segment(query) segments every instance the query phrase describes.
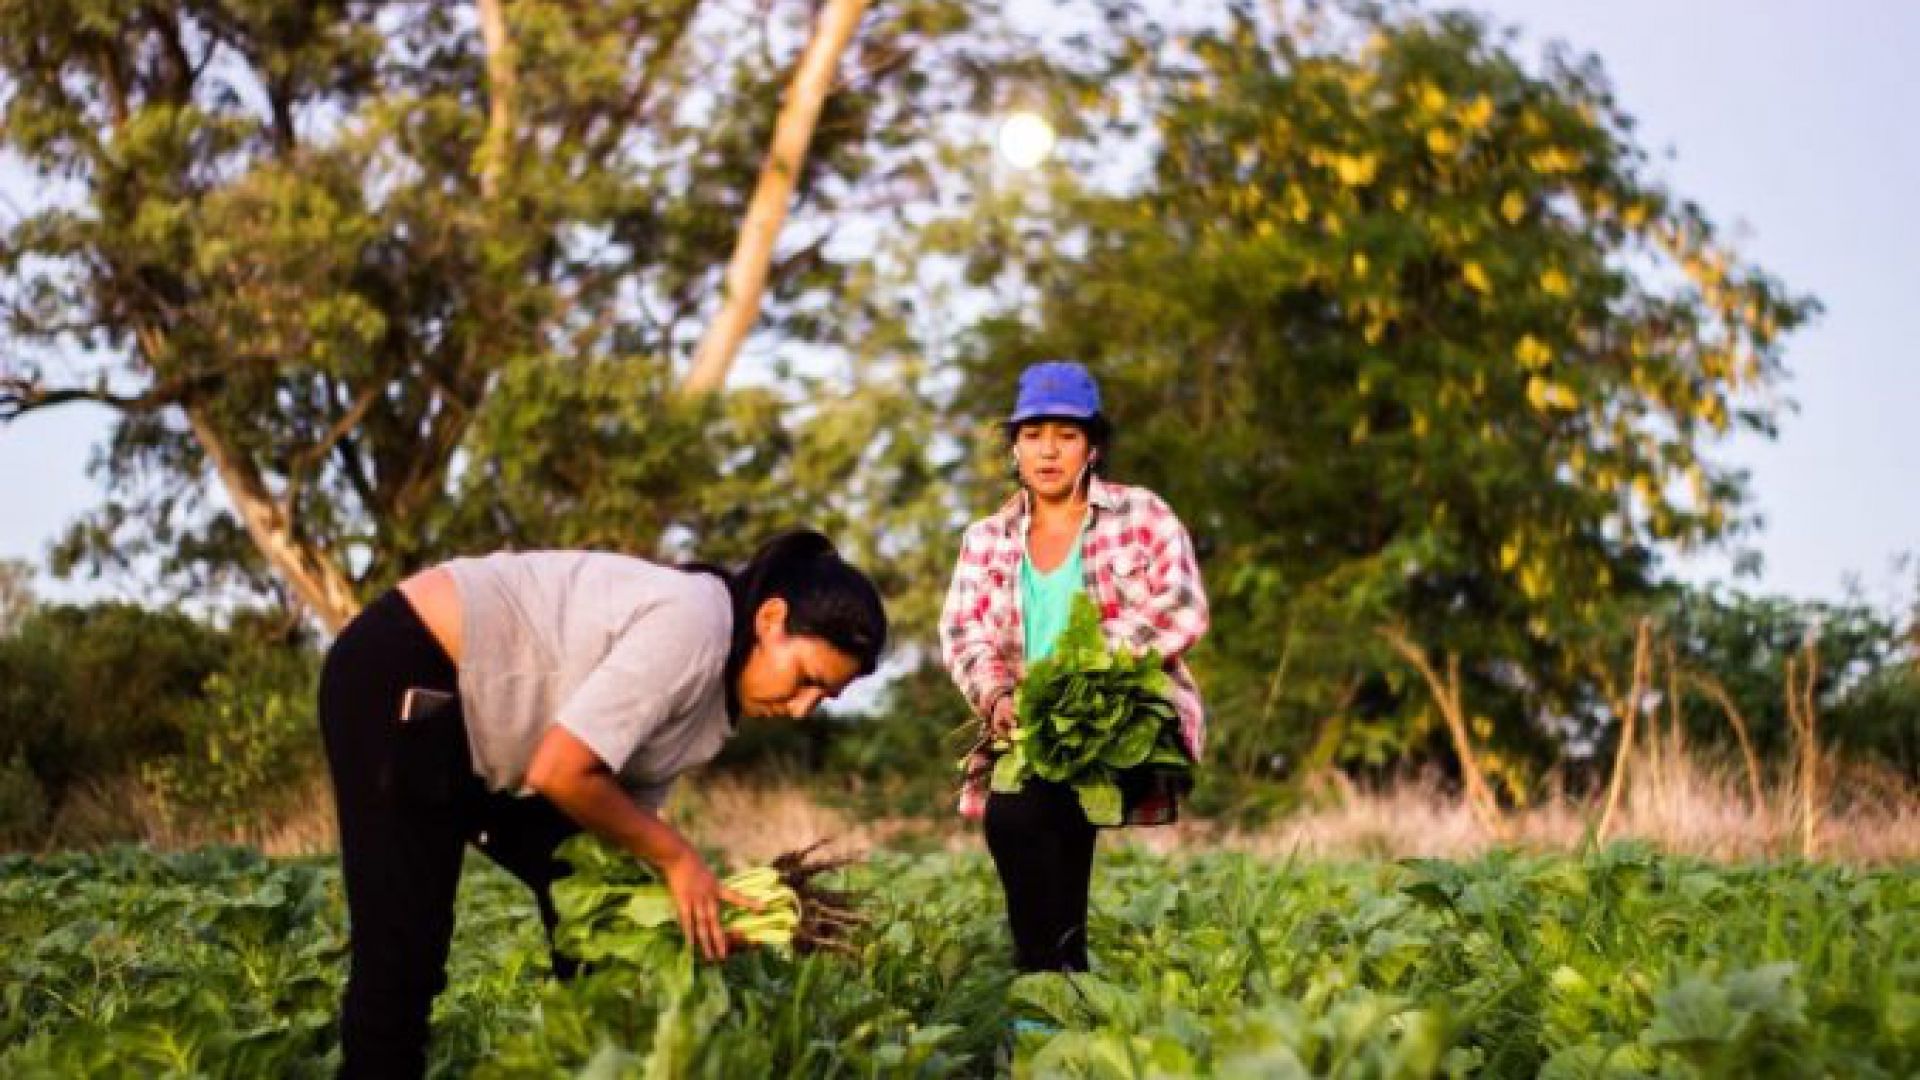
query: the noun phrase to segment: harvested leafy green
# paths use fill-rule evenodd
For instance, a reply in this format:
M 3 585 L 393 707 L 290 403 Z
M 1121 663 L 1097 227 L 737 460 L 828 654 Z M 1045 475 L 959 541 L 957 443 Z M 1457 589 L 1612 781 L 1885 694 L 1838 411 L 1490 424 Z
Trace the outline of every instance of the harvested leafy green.
M 1103 636 L 1098 609 L 1084 593 L 1076 595 L 1068 624 L 1051 655 L 1032 665 L 1016 692 L 1017 730 L 994 768 L 992 787 L 997 793 L 1016 793 L 1030 776 L 1072 785 L 1090 822 L 1096 825 L 1120 825 L 1122 815 L 1121 775 L 1130 769 L 1147 768 L 1190 773 L 1193 763 L 1179 736 L 1176 711 L 1170 699 L 1172 684 L 1156 651 L 1136 656 L 1110 647 Z
M 662 935 L 678 943 L 682 938 L 672 894 L 648 865 L 585 832 L 562 845 L 557 854 L 574 868 L 574 873 L 555 882 L 551 892 L 559 919 L 554 942 L 560 950 L 590 964 L 616 959 L 634 962 L 653 954 Z M 845 865 L 847 860 L 813 858 L 817 845 L 780 856 L 767 865 L 748 868 L 723 879 L 727 887 L 764 905 L 757 911 L 723 904 L 722 925 L 732 937 L 784 953 L 825 950 L 848 951 L 848 936 L 865 921 L 852 894 L 821 887 L 815 878 Z

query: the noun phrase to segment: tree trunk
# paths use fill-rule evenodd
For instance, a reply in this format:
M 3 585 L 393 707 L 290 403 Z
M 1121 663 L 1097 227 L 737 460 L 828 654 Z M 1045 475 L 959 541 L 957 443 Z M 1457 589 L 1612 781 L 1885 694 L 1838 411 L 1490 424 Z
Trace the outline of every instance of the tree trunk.
M 761 171 L 726 274 L 722 306 L 702 338 L 682 390 L 690 396 L 719 390 L 759 312 L 776 240 L 783 225 L 823 103 L 831 89 L 839 61 L 867 7 L 869 0 L 826 0 L 776 121 L 770 150 Z
M 515 58 L 504 11 L 505 0 L 477 0 L 480 29 L 485 44 L 489 107 L 487 128 L 474 162 L 483 197 L 492 200 L 498 193 L 500 179 L 510 152 L 517 85 Z
M 297 536 L 282 506 L 271 496 L 250 463 L 234 453 L 209 421 L 200 405 L 189 403 L 184 407 L 197 440 L 211 460 L 227 494 L 255 544 L 272 568 L 292 587 L 303 603 L 319 617 L 330 633 L 340 630 L 360 609 L 350 581 L 324 550 Z

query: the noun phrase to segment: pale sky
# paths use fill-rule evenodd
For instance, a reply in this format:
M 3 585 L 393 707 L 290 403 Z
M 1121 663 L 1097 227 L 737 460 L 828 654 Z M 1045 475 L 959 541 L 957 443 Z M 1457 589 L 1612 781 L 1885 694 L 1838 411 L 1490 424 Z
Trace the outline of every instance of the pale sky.
M 1826 305 L 1820 320 L 1787 342 L 1788 393 L 1800 409 L 1784 417 L 1777 441 L 1737 441 L 1722 456 L 1751 470 L 1754 500 L 1767 522 L 1754 544 L 1765 560 L 1760 587 L 1800 598 L 1837 598 L 1853 574 L 1877 601 L 1912 587 L 1891 572 L 1895 556 L 1920 549 L 1920 348 L 1920 110 L 1920 2 L 1886 0 L 1477 0 L 1467 5 L 1523 29 L 1530 57 L 1544 40 L 1560 39 L 1601 57 L 1622 107 L 1640 122 L 1637 134 L 1674 190 L 1697 201 L 1748 258 Z M 1706 559 L 1687 568 L 1690 578 L 1721 579 L 1729 572 L 1725 560 Z
M 1767 521 L 1755 544 L 1765 561 L 1758 588 L 1801 598 L 1838 598 L 1848 577 L 1858 577 L 1874 600 L 1889 601 L 1913 584 L 1892 573 L 1894 557 L 1920 549 L 1920 353 L 1911 342 L 1920 331 L 1920 65 L 1920 1 L 1867 0 L 1478 0 L 1469 5 L 1525 30 L 1524 56 L 1554 38 L 1600 55 L 1626 111 L 1638 119 L 1641 143 L 1656 153 L 1655 170 L 1677 193 L 1698 201 L 1748 258 L 1826 304 L 1825 315 L 1787 344 L 1788 392 L 1798 403 L 1776 442 L 1736 441 L 1722 456 L 1751 470 L 1756 505 Z M 10 495 L 0 519 L 0 556 L 42 561 L 48 541 L 98 496 L 83 467 L 106 428 L 103 410 L 71 405 L 0 428 L 0 474 Z M 1725 559 L 1707 558 L 1686 566 L 1689 578 L 1718 581 L 1729 573 Z M 49 585 L 43 592 L 69 596 L 72 589 Z

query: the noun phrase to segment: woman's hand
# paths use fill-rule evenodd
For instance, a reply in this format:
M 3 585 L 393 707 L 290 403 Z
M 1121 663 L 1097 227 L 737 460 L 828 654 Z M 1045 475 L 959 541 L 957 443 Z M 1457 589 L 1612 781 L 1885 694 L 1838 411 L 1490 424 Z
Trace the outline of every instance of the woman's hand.
M 721 903 L 759 911 L 762 905 L 722 884 L 695 851 L 689 848 L 662 866 L 666 884 L 675 901 L 677 916 L 684 934 L 705 960 L 716 961 L 726 958 L 730 940 L 721 921 Z
M 1005 694 L 997 699 L 986 722 L 986 734 L 991 742 L 998 743 L 1011 739 L 1017 725 L 1017 713 L 1012 694 Z

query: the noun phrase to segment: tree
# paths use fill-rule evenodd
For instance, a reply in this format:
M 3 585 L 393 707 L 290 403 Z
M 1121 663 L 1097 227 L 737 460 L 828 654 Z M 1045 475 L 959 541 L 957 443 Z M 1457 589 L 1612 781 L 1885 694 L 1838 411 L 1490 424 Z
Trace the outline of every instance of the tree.
M 434 3 L 59 0 L 0 4 L 0 70 L 7 149 L 45 182 L 41 199 L 0 238 L 0 274 L 11 342 L 0 369 L 0 419 L 74 401 L 104 402 L 119 414 L 101 468 L 111 501 L 70 533 L 60 564 L 108 569 L 148 556 L 190 587 L 228 579 L 256 589 L 281 582 L 328 626 L 342 623 L 363 595 L 448 552 L 576 533 L 624 550 L 653 551 L 673 529 L 704 535 L 702 483 L 727 471 L 729 446 L 777 446 L 781 431 L 729 425 L 764 420 L 769 407 L 673 401 L 677 371 L 708 309 L 812 6 L 782 3 L 753 15 L 704 0 L 632 0 L 603 4 L 482 0 L 477 9 Z M 976 76 L 949 40 L 969 24 L 968 6 L 942 0 L 877 4 L 843 62 L 794 185 L 796 241 L 777 250 L 769 274 L 769 326 L 813 325 L 835 278 L 822 253 L 840 209 L 884 196 L 910 166 L 911 133 Z M 644 445 L 644 507 L 612 488 L 633 473 L 601 455 Z M 625 428 L 592 428 L 565 410 L 584 395 Z M 599 519 L 584 525 L 554 518 L 577 510 Z
M 940 238 L 985 281 L 1018 298 L 978 321 L 966 347 L 958 423 L 979 424 L 1010 396 L 1015 371 L 1031 359 L 1076 356 L 1100 373 L 1118 426 L 1119 473 L 1164 493 L 1197 534 L 1217 618 L 1201 662 L 1228 758 L 1252 763 L 1304 756 L 1332 728 L 1343 757 L 1390 761 L 1408 747 L 1448 759 L 1437 705 L 1391 641 L 1415 645 L 1435 670 L 1461 669 L 1460 703 L 1486 768 L 1514 794 L 1559 746 L 1564 718 L 1597 702 L 1573 644 L 1607 606 L 1653 589 L 1665 551 L 1727 541 L 1743 527 L 1743 477 L 1713 459 L 1717 439 L 1735 429 L 1770 435 L 1782 342 L 1815 308 L 1733 252 L 1700 209 L 1659 185 L 1595 61 L 1558 50 L 1530 68 L 1482 18 L 1352 4 L 1283 25 L 1238 3 L 1214 26 L 1173 47 L 1132 49 L 1109 92 L 1146 103 L 1148 169 L 1120 183 L 1088 184 L 1088 159 L 1118 160 L 1110 136 L 1070 153 L 1041 198 L 953 225 Z
M 1711 589 L 1687 589 L 1664 605 L 1662 632 L 1674 643 L 1677 661 L 1690 676 L 1695 692 L 1685 696 L 1680 721 L 1689 744 L 1729 748 L 1738 737 L 1727 717 L 1730 708 L 1738 712 L 1760 761 L 1777 769 L 1793 752 L 1789 662 L 1813 642 L 1810 689 L 1821 718 L 1823 740 L 1848 758 L 1881 762 L 1912 783 L 1920 782 L 1920 684 L 1899 617 L 1878 611 L 1855 595 L 1835 602 L 1799 601 Z

